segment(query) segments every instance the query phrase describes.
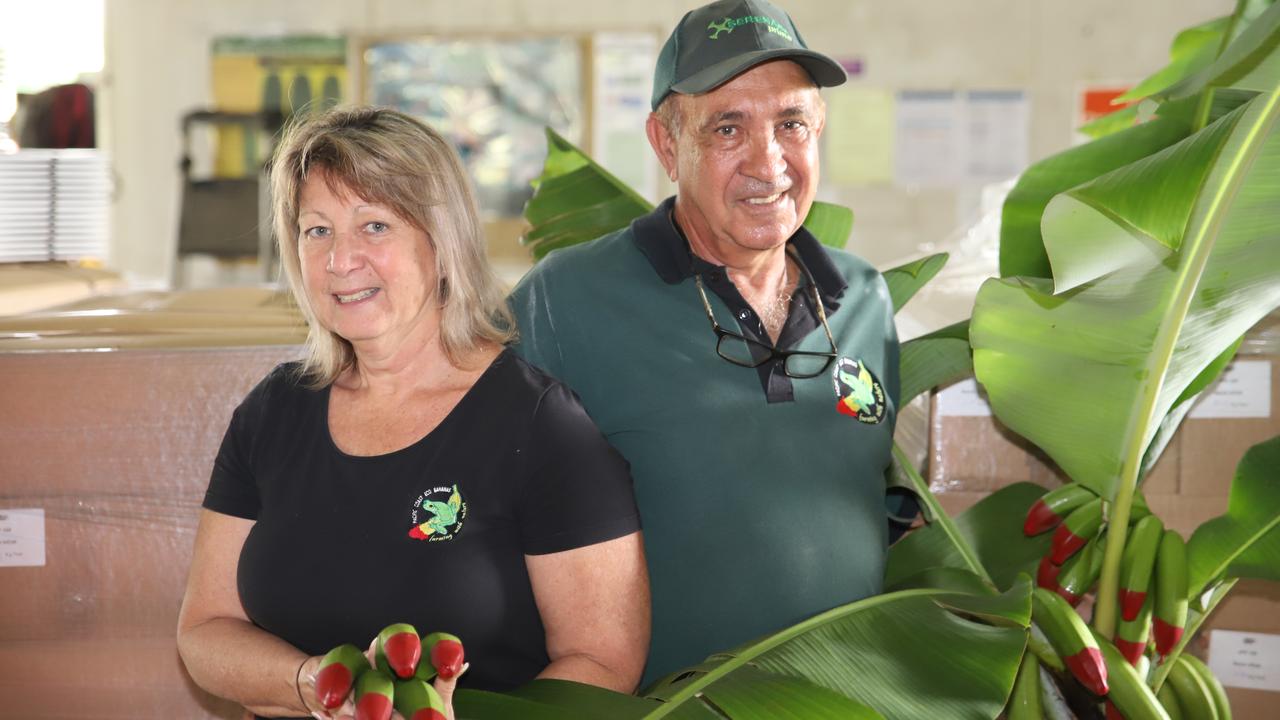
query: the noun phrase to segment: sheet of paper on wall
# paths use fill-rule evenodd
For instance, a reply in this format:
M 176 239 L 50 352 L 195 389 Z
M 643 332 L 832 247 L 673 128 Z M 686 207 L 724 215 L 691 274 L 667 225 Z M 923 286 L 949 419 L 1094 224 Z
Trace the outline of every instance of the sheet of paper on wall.
M 602 33 L 593 36 L 594 82 L 593 92 L 594 106 L 591 154 L 596 161 L 644 197 L 656 203 L 658 199 L 658 164 L 650 149 L 644 129 L 649 110 L 653 68 L 656 61 L 657 39 L 652 33 Z
M 906 90 L 898 92 L 895 115 L 894 172 L 896 185 L 910 188 L 954 187 L 961 179 L 967 136 L 964 120 L 964 111 L 960 97 L 953 91 Z
M 1280 691 L 1280 635 L 1214 629 L 1210 634 L 1209 667 L 1224 686 L 1273 691 Z
M 966 92 L 965 109 L 967 130 L 966 157 L 964 179 L 974 183 L 984 184 L 1006 180 L 1017 176 L 1027 167 L 1029 139 L 1029 111 L 1025 93 L 1018 90 L 975 90 Z
M 895 98 L 891 91 L 881 88 L 847 85 L 826 91 L 827 117 L 823 137 L 825 146 L 822 164 L 825 178 L 831 182 L 843 185 L 876 185 L 892 183 L 894 170 Z
M 45 515 L 43 508 L 23 508 L 21 509 L 0 509 L 0 567 L 43 567 L 46 563 Z

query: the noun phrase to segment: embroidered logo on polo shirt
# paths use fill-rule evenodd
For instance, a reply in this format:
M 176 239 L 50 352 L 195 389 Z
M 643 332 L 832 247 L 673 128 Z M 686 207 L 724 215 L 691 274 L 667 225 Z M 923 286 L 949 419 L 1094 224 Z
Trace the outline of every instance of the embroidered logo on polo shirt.
M 413 525 L 408 534 L 411 538 L 433 542 L 452 540 L 462 529 L 467 507 L 456 484 L 451 487 L 435 487 L 425 491 L 415 500 L 410 520 Z
M 840 413 L 854 417 L 863 423 L 874 424 L 879 423 L 883 420 L 886 410 L 885 394 L 882 384 L 860 360 L 841 357 L 837 362 L 832 375 L 837 399 L 836 408 Z

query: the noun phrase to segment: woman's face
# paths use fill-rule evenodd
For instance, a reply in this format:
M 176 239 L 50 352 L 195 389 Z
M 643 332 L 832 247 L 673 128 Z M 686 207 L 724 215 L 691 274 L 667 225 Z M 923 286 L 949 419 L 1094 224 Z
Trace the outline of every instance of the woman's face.
M 331 189 L 324 170 L 312 171 L 302 186 L 299 199 L 298 250 L 305 292 L 319 324 L 352 343 L 358 352 L 364 350 L 382 353 L 394 352 L 407 342 L 433 338 L 439 321 L 439 307 L 435 301 L 437 278 L 434 251 L 428 235 L 385 206 L 363 200 L 339 182 Z

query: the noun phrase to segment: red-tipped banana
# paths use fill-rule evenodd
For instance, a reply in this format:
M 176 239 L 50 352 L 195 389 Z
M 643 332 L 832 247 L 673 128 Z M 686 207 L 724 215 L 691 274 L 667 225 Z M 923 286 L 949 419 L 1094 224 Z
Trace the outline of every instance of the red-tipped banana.
M 394 684 L 390 675 L 376 668 L 371 668 L 360 675 L 356 682 L 355 720 L 389 720 L 393 709 Z
M 1101 498 L 1093 498 L 1069 514 L 1055 532 L 1052 541 L 1050 555 L 1053 562 L 1060 565 L 1079 550 L 1096 535 L 1102 524 L 1103 504 Z
M 1181 639 L 1187 617 L 1188 597 L 1187 563 L 1185 545 L 1177 531 L 1167 530 L 1163 534 L 1155 565 L 1155 580 L 1156 594 L 1154 610 L 1153 629 L 1157 652 L 1162 657 L 1168 655 Z
M 1058 595 L 1042 588 L 1036 588 L 1033 592 L 1033 618 L 1072 673 L 1087 689 L 1099 696 L 1105 696 L 1108 692 L 1108 673 L 1101 652 L 1095 639 L 1083 621 L 1066 601 Z
M 1130 621 L 1137 617 L 1146 599 L 1157 554 L 1163 536 L 1164 528 L 1160 519 L 1153 515 L 1148 515 L 1137 522 L 1129 532 L 1121 562 L 1119 598 L 1123 620 Z
M 459 638 L 448 633 L 435 632 L 423 637 L 423 645 L 427 648 L 431 663 L 441 678 L 447 680 L 454 678 L 460 673 L 465 660 L 464 648 Z
M 415 628 L 407 623 L 395 623 L 384 628 L 377 637 L 375 648 L 375 660 L 378 668 L 393 677 L 403 679 L 413 677 L 422 653 L 422 644 Z
M 1125 720 L 1170 720 L 1154 693 L 1150 690 L 1137 671 L 1123 658 L 1118 650 L 1103 639 L 1096 639 L 1107 668 L 1110 689 L 1107 698 L 1107 717 Z
M 1148 596 L 1136 617 L 1131 620 L 1123 619 L 1119 623 L 1114 641 L 1117 648 L 1129 663 L 1136 668 L 1143 657 L 1148 644 L 1154 600 L 1152 596 Z
M 317 698 L 325 709 L 330 710 L 338 708 L 344 701 L 360 674 L 369 669 L 370 665 L 365 655 L 353 645 L 345 644 L 332 649 L 324 656 L 315 676 L 315 687 Z
M 1053 563 L 1049 555 L 1045 555 L 1040 561 L 1037 572 L 1037 586 L 1057 592 L 1059 588 L 1057 580 L 1063 568 Z
M 394 708 L 406 720 L 446 720 L 445 709 L 443 700 L 430 683 L 416 678 L 394 682 Z
M 1058 525 L 1070 512 L 1097 497 L 1094 493 L 1083 486 L 1075 483 L 1071 483 L 1055 489 L 1047 493 L 1035 502 L 1028 511 L 1024 524 L 1024 534 L 1028 536 L 1038 535 Z
M 1103 557 L 1105 553 L 1105 537 L 1099 534 L 1087 544 L 1084 549 L 1068 561 L 1063 567 L 1057 578 L 1056 592 L 1074 606 L 1078 605 L 1083 596 L 1091 590 L 1101 573 Z

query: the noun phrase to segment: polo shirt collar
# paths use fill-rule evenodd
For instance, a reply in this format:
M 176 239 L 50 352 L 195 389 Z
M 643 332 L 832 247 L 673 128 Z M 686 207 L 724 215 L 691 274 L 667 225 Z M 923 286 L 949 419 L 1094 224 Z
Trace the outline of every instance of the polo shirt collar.
M 672 220 L 675 201 L 674 196 L 665 200 L 650 213 L 634 220 L 631 225 L 634 242 L 661 279 L 668 284 L 679 284 L 695 275 L 694 260 L 686 240 Z M 847 283 L 820 242 L 802 225 L 788 241 L 812 276 L 825 306 L 833 307 L 847 288 Z

